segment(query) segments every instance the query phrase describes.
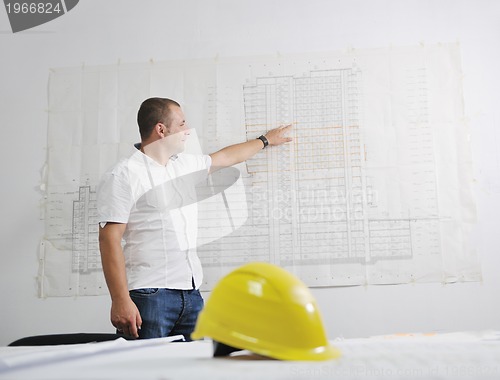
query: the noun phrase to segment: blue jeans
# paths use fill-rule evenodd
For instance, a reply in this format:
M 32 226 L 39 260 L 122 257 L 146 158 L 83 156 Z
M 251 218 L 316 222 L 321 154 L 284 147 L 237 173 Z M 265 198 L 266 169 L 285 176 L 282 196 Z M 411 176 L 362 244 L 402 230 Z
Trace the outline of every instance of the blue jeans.
M 139 331 L 139 338 L 156 338 L 177 335 L 183 335 L 187 341 L 191 340 L 190 335 L 194 329 L 198 315 L 203 307 L 204 302 L 198 289 L 182 290 L 160 288 L 145 288 L 133 290 L 129 292 L 141 315 L 142 321 L 142 325 Z

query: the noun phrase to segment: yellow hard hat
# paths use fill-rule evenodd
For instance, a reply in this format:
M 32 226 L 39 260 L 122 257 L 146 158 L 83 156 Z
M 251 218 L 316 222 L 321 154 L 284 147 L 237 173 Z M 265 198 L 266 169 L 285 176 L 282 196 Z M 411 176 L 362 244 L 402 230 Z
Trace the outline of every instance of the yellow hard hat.
M 193 339 L 212 338 L 215 348 L 219 344 L 224 347 L 213 355 L 217 356 L 239 350 L 248 350 L 254 353 L 281 360 L 328 360 L 340 356 L 340 352 L 328 342 L 320 314 L 314 298 L 305 284 L 289 272 L 273 264 L 254 262 L 242 266 L 232 271 L 217 283 L 198 318 L 195 329 L 191 336 Z

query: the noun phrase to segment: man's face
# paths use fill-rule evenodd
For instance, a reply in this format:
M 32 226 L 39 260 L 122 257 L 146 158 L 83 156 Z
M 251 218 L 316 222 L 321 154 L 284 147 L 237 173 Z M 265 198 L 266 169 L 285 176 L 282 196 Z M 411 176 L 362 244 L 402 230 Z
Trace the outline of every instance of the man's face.
M 168 144 L 169 148 L 178 153 L 182 152 L 185 147 L 185 141 L 190 133 L 186 123 L 184 113 L 180 107 L 175 106 L 171 107 L 170 120 L 169 126 L 167 126 L 166 131 L 165 141 L 164 142 Z
M 186 123 L 184 114 L 181 108 L 176 106 L 172 106 L 170 110 L 170 118 L 171 122 L 169 126 L 168 127 L 168 132 L 169 134 L 173 134 L 187 131 L 187 125 Z

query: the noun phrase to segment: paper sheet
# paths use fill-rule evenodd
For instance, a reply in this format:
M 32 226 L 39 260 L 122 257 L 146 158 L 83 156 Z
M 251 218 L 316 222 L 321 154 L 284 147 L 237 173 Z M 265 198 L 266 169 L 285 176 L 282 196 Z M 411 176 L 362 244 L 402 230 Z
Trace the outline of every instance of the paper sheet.
M 48 349 L 44 347 L 15 347 L 0 348 L 0 363 L 11 365 L 15 362 L 25 364 L 0 373 L 0 379 L 99 379 L 190 379 L 194 378 L 213 379 L 299 379 L 303 380 L 318 379 L 398 379 L 489 380 L 498 379 L 500 375 L 500 344 L 498 331 L 460 332 L 441 335 L 413 334 L 354 339 L 337 339 L 330 342 L 343 353 L 339 359 L 324 361 L 282 361 L 247 355 L 219 358 L 212 358 L 212 342 L 208 340 L 194 342 L 136 345 L 141 342 L 123 342 L 111 349 L 107 341 L 87 347 L 97 353 L 88 355 L 79 348 L 66 348 L 74 355 L 68 356 L 62 349 L 52 350 L 52 358 L 45 363 L 36 360 Z
M 204 229 L 198 250 L 205 272 L 204 289 L 209 290 L 222 275 L 247 261 L 264 261 L 275 263 L 295 273 L 309 286 L 322 286 L 434 282 L 481 281 L 478 258 L 470 242 L 471 227 L 475 222 L 475 206 L 472 194 L 471 158 L 464 112 L 459 44 L 442 44 L 433 46 L 398 47 L 319 54 L 111 65 L 52 70 L 50 80 L 49 143 L 46 214 L 46 230 L 41 259 L 42 296 L 100 294 L 106 291 L 100 266 L 95 215 L 95 187 L 102 173 L 120 157 L 127 155 L 139 138 L 135 118 L 139 104 L 150 95 L 174 98 L 182 104 L 190 127 L 196 129 L 204 153 L 210 153 L 230 144 L 252 139 L 281 124 L 293 124 L 293 143 L 264 150 L 238 167 L 246 193 L 245 202 L 237 201 L 236 209 L 246 208 L 238 228 L 230 230 L 222 237 Z M 199 214 L 202 227 L 210 219 L 211 207 Z

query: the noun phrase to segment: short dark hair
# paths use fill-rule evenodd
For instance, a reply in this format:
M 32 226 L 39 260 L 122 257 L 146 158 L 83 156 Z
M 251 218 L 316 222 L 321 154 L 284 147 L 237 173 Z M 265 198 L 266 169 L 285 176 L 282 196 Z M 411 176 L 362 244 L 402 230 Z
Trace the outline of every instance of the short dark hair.
M 170 121 L 171 107 L 174 106 L 181 107 L 176 101 L 165 98 L 154 97 L 144 100 L 140 107 L 137 116 L 137 120 L 142 141 L 146 139 L 150 136 L 155 125 L 160 122 L 169 127 Z

